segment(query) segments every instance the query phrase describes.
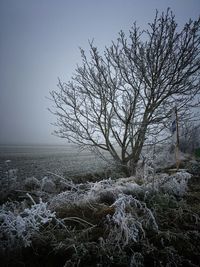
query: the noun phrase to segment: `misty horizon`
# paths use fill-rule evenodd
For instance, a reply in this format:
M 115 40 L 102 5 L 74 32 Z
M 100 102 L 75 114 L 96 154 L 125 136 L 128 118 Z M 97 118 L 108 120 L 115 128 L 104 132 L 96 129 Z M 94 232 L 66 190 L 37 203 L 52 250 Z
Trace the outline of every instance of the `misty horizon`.
M 0 36 L 1 40 L 0 47 L 0 127 L 0 145 L 50 144 L 55 145 L 68 145 L 68 141 L 52 135 L 55 128 L 52 124 L 57 120 L 47 109 L 51 108 L 52 102 L 48 99 L 50 91 L 55 89 L 58 82 L 57 77 L 60 77 L 63 82 L 67 82 L 74 72 L 76 65 L 80 63 L 81 58 L 79 47 L 82 47 L 85 51 L 89 50 L 88 40 L 94 40 L 94 44 L 103 52 L 104 47 L 110 44 L 112 40 L 116 40 L 121 29 L 128 32 L 135 20 L 142 29 L 146 29 L 155 16 L 156 9 L 160 12 L 165 11 L 169 7 L 173 11 L 180 26 L 184 25 L 189 19 L 197 19 L 200 13 L 200 4 L 199 0 L 185 1 L 154 1 L 150 2 L 145 0 L 137 1 L 126 0 L 110 1 L 72 1 L 27 1 L 23 0 L 15 1 L 12 0 L 8 1 L 4 0 L 0 2 L 0 21 L 1 25 Z

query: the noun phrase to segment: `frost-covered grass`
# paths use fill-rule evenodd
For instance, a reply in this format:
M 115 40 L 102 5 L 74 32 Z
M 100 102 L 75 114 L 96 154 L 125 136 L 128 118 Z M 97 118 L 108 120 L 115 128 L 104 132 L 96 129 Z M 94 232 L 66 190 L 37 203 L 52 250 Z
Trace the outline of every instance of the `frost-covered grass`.
M 79 149 L 69 145 L 55 146 L 57 145 L 47 145 L 17 146 L 0 146 L 0 178 L 10 169 L 17 169 L 18 175 L 20 177 L 21 181 L 26 178 L 33 176 L 40 180 L 45 176 L 47 176 L 47 172 L 51 172 L 63 175 L 64 172 L 68 178 L 76 175 L 80 177 L 84 174 L 91 173 L 100 172 L 103 168 L 105 169 L 108 164 L 94 155 L 87 151 L 79 151 Z
M 16 208 L 14 204 L 10 207 L 9 203 L 3 204 L 0 209 L 0 224 L 1 222 L 0 229 L 1 235 L 0 248 L 5 251 L 12 251 L 18 248 L 31 246 L 31 240 L 35 233 L 39 231 L 40 227 L 52 221 L 53 218 L 55 218 L 55 212 L 51 212 L 47 207 L 47 203 L 44 203 L 41 199 L 38 204 L 34 203 L 30 208 L 25 208 L 23 211 L 19 212 Z
M 188 182 L 192 179 L 190 174 L 186 172 L 179 172 L 172 175 L 166 174 L 159 174 L 149 175 L 148 179 L 144 179 L 138 183 L 138 178 L 133 176 L 128 178 L 106 179 L 99 181 L 76 184 L 71 180 L 67 180 L 62 177 L 58 177 L 59 183 L 63 182 L 65 187 L 63 192 L 47 192 L 45 201 L 40 200 L 34 195 L 37 190 L 44 190 L 44 181 L 48 180 L 46 187 L 52 189 L 52 185 L 47 178 L 40 182 L 35 179 L 28 179 L 24 184 L 33 194 L 28 195 L 27 199 L 17 203 L 8 202 L 2 205 L 0 210 L 1 234 L 1 255 L 8 266 L 13 266 L 12 255 L 15 255 L 15 260 L 22 261 L 27 252 L 34 261 L 35 266 L 41 266 L 39 259 L 48 257 L 48 266 L 181 266 L 197 266 L 200 252 L 197 245 L 200 240 L 200 214 L 191 210 L 187 202 Z M 33 266 L 32 262 L 26 259 L 26 266 Z M 17 255 L 11 253 L 20 250 Z M 5 255 L 10 255 L 6 259 Z
M 12 162 L 4 162 L 8 166 L 1 177 L 0 236 L 0 258 L 1 266 L 21 266 L 22 262 L 26 266 L 134 266 L 198 266 L 200 251 L 199 247 L 200 239 L 200 196 L 198 184 L 200 175 L 198 177 L 199 161 L 192 162 L 183 157 L 185 161 L 183 166 L 197 177 L 192 178 L 190 173 L 183 171 L 171 174 L 158 171 L 174 163 L 169 154 L 160 156 L 145 153 L 145 159 L 139 167 L 135 176 L 121 178 L 118 172 L 103 171 L 99 174 L 93 172 L 89 176 L 84 173 L 72 176 L 64 176 L 57 172 L 47 171 L 46 176 L 30 176 L 22 180 L 20 176 L 20 171 L 11 166 Z M 190 187 L 195 182 L 194 188 Z

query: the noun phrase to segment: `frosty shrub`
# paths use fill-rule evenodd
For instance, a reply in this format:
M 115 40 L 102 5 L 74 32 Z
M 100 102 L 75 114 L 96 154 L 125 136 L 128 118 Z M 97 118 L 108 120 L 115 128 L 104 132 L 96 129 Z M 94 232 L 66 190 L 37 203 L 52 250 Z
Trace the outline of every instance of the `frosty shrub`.
M 155 218 L 151 210 L 147 208 L 145 203 L 140 201 L 133 197 L 122 194 L 120 194 L 117 200 L 114 202 L 113 207 L 115 208 L 115 212 L 113 216 L 109 215 L 107 217 L 108 222 L 110 230 L 107 240 L 109 245 L 116 246 L 122 249 L 127 245 L 132 242 L 136 242 L 141 239 L 145 238 L 145 230 L 150 228 L 153 232 L 158 230 L 158 226 L 156 222 Z
M 180 172 L 172 175 L 164 174 L 155 174 L 153 182 L 147 180 L 141 185 L 137 185 L 135 177 L 123 178 L 114 180 L 107 179 L 96 182 L 89 182 L 81 184 L 75 184 L 71 181 L 66 181 L 68 189 L 64 192 L 60 193 L 49 199 L 48 205 L 41 200 L 39 204 L 34 203 L 30 208 L 20 208 L 20 206 L 12 206 L 8 203 L 1 206 L 0 215 L 0 249 L 4 252 L 4 256 L 8 252 L 13 252 L 15 249 L 27 247 L 31 245 L 39 251 L 41 245 L 52 251 L 52 255 L 60 255 L 65 258 L 65 266 L 117 266 L 145 266 L 147 260 L 150 256 L 152 260 L 151 265 L 154 261 L 158 262 L 155 256 L 160 255 L 161 259 L 166 258 L 165 266 L 168 259 L 173 261 L 173 257 L 182 253 L 170 250 L 171 242 L 179 237 L 174 232 L 174 223 L 181 223 L 182 226 L 185 220 L 188 220 L 185 225 L 190 221 L 194 222 L 196 228 L 191 229 L 197 229 L 199 221 L 198 216 L 185 212 L 186 209 L 182 209 L 179 203 L 181 201 L 175 196 L 182 196 L 187 191 L 187 184 L 190 174 L 186 172 Z M 172 215 L 173 219 L 172 226 L 169 216 Z M 174 260 L 180 265 L 179 258 Z M 191 237 L 192 251 L 194 248 Z M 171 238 L 168 237 L 170 229 Z M 177 244 L 175 249 L 179 249 Z
M 42 180 L 41 188 L 43 192 L 44 191 L 50 193 L 55 193 L 56 191 L 56 186 L 54 182 L 49 178 L 48 177 L 44 177 Z
M 83 216 L 84 212 L 86 217 L 88 215 L 87 210 L 89 207 L 90 213 L 88 214 L 98 214 L 99 218 L 107 229 L 108 233 L 107 237 L 101 241 L 109 249 L 116 250 L 122 250 L 124 247 L 132 242 L 137 242 L 145 237 L 145 231 L 148 230 L 157 231 L 158 227 L 152 211 L 147 207 L 145 203 L 134 197 L 142 190 L 140 186 L 134 183 L 133 178 L 125 179 L 122 178 L 115 181 L 109 179 L 94 183 L 89 183 L 85 185 L 78 185 L 72 189 L 57 195 L 50 201 L 50 209 L 54 210 L 63 216 L 64 213 L 66 217 L 73 214 L 73 209 L 77 211 L 76 216 Z M 102 208 L 101 212 L 96 211 L 97 208 Z M 90 220 L 91 218 L 84 217 L 85 220 Z
M 187 172 L 178 172 L 174 174 L 169 176 L 167 175 L 165 175 L 159 179 L 159 176 L 155 183 L 156 188 L 162 192 L 170 194 L 177 196 L 182 196 L 186 193 L 188 186 L 187 187 L 188 181 L 191 177 L 191 176 L 192 175 Z
M 200 172 L 200 161 L 192 160 L 188 161 L 187 160 L 186 167 L 191 174 L 199 176 Z
M 83 184 L 79 184 L 71 186 L 71 189 L 61 193 L 57 195 L 50 200 L 50 206 L 49 204 L 50 209 L 55 210 L 65 207 L 65 208 L 69 207 L 70 208 L 74 205 L 88 205 L 91 203 L 108 203 L 112 204 L 117 199 L 118 195 L 122 193 L 131 194 L 136 194 L 141 191 L 141 187 L 134 182 L 133 177 L 126 179 L 122 178 L 115 181 L 110 179 L 101 180 L 101 181 L 93 183 L 94 182 Z
M 70 208 L 75 205 L 76 205 L 81 202 L 82 203 L 84 203 L 84 199 L 86 191 L 86 189 L 82 189 L 80 186 L 76 186 L 76 187 L 61 193 L 53 197 L 50 201 L 49 208 L 52 210 L 56 210 L 64 208 Z
M 165 146 L 163 146 L 162 149 L 161 149 L 155 154 L 154 159 L 154 164 L 157 170 L 159 168 L 166 168 L 174 164 L 175 164 L 175 159 L 174 154 L 171 153 L 169 145 Z
M 148 192 L 156 191 L 160 191 L 164 193 L 172 194 L 177 196 L 181 196 L 186 193 L 187 188 L 187 184 L 188 180 L 191 176 L 188 172 L 180 172 L 170 176 L 167 174 L 157 174 L 154 178 L 154 182 L 148 182 L 142 185 L 141 186 L 135 183 L 135 177 L 125 178 L 121 178 L 114 181 L 110 179 L 104 180 L 94 183 L 79 184 L 71 186 L 71 189 L 61 193 L 57 195 L 50 200 L 49 208 L 52 210 L 57 211 L 61 209 L 70 209 L 74 206 L 81 206 L 81 207 L 89 205 L 93 203 L 103 203 L 111 205 L 117 200 L 120 194 L 130 195 L 137 198 L 139 195 L 143 195 L 148 194 Z
M 0 246 L 1 250 L 11 250 L 22 247 L 26 247 L 31 245 L 31 239 L 34 234 L 39 231 L 40 226 L 45 224 L 51 221 L 55 216 L 55 212 L 51 212 L 47 207 L 47 203 L 44 203 L 41 199 L 39 204 L 33 204 L 30 208 L 26 208 L 23 212 L 19 212 L 19 213 L 15 210 L 11 211 L 8 209 L 9 203 L 3 204 L 0 209 L 0 233 L 1 237 Z
M 139 180 L 144 181 L 150 182 L 153 179 L 156 172 L 159 169 L 168 167 L 174 164 L 174 159 L 172 155 L 170 153 L 169 148 L 164 146 L 162 149 L 159 147 L 154 149 L 152 148 L 148 151 L 143 152 L 143 154 L 141 158 L 138 163 L 136 170 L 136 175 Z
M 30 190 L 35 190 L 40 188 L 40 182 L 37 178 L 33 177 L 28 177 L 30 178 L 26 178 L 24 182 L 24 185 L 25 189 Z

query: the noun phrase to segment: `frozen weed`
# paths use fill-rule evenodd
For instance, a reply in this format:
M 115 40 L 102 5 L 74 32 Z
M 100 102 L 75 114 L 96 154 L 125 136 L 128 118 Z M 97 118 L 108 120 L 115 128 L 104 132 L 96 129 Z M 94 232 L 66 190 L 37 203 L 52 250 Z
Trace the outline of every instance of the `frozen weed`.
M 186 172 L 177 172 L 177 173 L 170 176 L 166 176 L 160 179 L 161 180 L 157 179 L 155 187 L 156 186 L 158 186 L 158 190 L 161 190 L 161 192 L 168 193 L 172 195 L 179 196 L 181 197 L 186 193 L 187 189 L 188 181 L 191 177 L 191 174 L 190 174 Z
M 26 178 L 24 182 L 24 186 L 26 190 L 35 190 L 39 189 L 41 185 L 40 186 L 40 182 L 37 178 L 33 177 L 30 177 Z
M 0 228 L 1 237 L 0 245 L 1 249 L 6 250 L 11 250 L 22 247 L 26 247 L 31 245 L 31 239 L 35 232 L 39 231 L 41 225 L 43 225 L 51 221 L 55 216 L 55 212 L 51 212 L 47 207 L 47 203 L 44 203 L 41 199 L 39 204 L 34 203 L 31 208 L 27 208 L 23 211 L 19 212 L 13 211 L 9 211 L 6 206 L 8 204 L 2 204 L 0 211 L 0 223 L 1 221 Z
M 118 198 L 113 205 L 115 209 L 115 212 L 113 216 L 109 215 L 107 217 L 108 222 L 110 231 L 107 240 L 107 242 L 113 245 L 122 249 L 127 245 L 132 242 L 136 242 L 140 239 L 145 238 L 145 229 L 150 229 L 153 231 L 158 231 L 158 226 L 156 222 L 155 218 L 151 210 L 146 207 L 146 204 L 132 197 L 131 195 L 129 196 L 121 194 Z

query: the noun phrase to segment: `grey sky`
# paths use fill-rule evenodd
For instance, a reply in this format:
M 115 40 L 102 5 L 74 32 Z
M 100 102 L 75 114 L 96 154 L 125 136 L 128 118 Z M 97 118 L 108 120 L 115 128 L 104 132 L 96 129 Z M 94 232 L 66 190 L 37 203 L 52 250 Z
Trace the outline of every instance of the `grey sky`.
M 49 96 L 49 91 L 56 88 L 57 76 L 66 81 L 69 80 L 77 64 L 80 60 L 79 45 L 86 50 L 88 49 L 88 39 L 94 39 L 97 46 L 102 49 L 105 45 L 109 45 L 111 40 L 115 39 L 120 29 L 127 31 L 135 20 L 141 28 L 147 27 L 147 23 L 152 21 L 154 17 L 156 8 L 160 11 L 164 11 L 170 6 L 175 13 L 177 22 L 181 25 L 190 18 L 196 19 L 200 14 L 200 0 L 100 0 L 0 0 L 0 143 L 58 143 L 62 140 L 51 135 L 53 128 L 50 123 L 56 119 L 46 110 L 51 104 L 45 96 Z

